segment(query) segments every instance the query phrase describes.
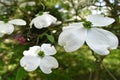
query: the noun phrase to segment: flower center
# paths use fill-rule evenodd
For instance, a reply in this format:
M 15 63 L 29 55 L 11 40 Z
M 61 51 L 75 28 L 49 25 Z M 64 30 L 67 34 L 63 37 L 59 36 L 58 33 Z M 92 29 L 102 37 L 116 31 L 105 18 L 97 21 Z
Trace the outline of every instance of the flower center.
M 45 55 L 43 51 L 41 51 L 37 54 L 41 57 L 44 57 Z
M 86 19 L 83 24 L 85 28 L 89 29 L 90 28 L 92 27 L 92 23 L 90 21 L 86 21 Z

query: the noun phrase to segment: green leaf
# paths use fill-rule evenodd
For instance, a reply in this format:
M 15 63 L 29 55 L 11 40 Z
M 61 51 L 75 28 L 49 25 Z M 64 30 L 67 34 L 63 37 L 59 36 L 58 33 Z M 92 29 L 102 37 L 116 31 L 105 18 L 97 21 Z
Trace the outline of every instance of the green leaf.
M 55 42 L 54 37 L 55 36 L 46 34 L 46 36 L 50 42 L 54 43 Z
M 16 76 L 16 80 L 23 80 L 23 79 L 26 75 L 26 71 L 21 67 L 20 67 L 17 72 Z

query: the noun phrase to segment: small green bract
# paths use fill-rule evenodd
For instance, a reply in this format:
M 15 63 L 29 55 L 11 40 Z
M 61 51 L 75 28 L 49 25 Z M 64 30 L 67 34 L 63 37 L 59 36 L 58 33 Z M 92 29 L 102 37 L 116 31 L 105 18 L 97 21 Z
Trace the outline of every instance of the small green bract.
M 37 54 L 41 57 L 45 57 L 43 56 L 45 55 L 43 51 L 41 51 Z
M 84 24 L 84 27 L 88 29 L 92 27 L 92 23 L 89 21 L 84 21 L 83 26 Z

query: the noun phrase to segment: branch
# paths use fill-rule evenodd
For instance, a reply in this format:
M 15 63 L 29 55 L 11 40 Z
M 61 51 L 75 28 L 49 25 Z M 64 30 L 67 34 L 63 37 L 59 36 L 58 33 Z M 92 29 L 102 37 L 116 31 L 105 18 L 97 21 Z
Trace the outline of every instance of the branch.
M 0 4 L 4 4 L 3 5 L 8 7 L 12 5 L 10 5 L 0 1 Z
M 115 76 L 102 64 L 103 67 L 111 78 L 114 80 L 117 80 Z
M 101 56 L 97 55 L 99 56 L 95 55 L 95 54 L 92 50 L 92 54 L 96 60 L 95 61 L 95 71 L 94 76 L 95 74 L 94 79 L 95 80 L 100 80 L 100 75 L 101 65 L 103 61 L 103 59 L 106 57 L 104 56 L 103 56 L 99 55 Z

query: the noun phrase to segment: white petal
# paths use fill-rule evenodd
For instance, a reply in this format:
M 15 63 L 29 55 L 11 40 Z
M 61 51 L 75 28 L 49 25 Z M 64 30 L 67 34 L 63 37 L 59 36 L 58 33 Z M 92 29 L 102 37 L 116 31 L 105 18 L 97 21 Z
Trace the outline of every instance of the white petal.
M 0 24 L 4 24 L 4 21 L 0 21 Z
M 46 55 L 52 55 L 56 54 L 56 50 L 54 46 L 51 46 L 51 44 L 43 44 L 41 45 L 41 49 L 45 54 Z
M 44 13 L 43 16 L 49 17 L 48 22 L 49 20 L 53 23 L 56 23 L 57 19 L 53 16 L 47 13 Z
M 102 29 L 92 28 L 89 30 L 88 29 L 88 33 L 86 41 L 90 48 L 97 53 L 101 55 L 105 55 L 109 54 L 109 50 L 107 49 L 116 49 L 118 45 L 118 40 L 116 36 L 112 33 L 108 31 Z
M 31 27 L 34 23 L 34 26 L 38 29 L 40 29 L 44 27 L 42 26 L 47 26 L 46 25 L 44 20 L 45 20 L 44 18 L 41 22 L 42 17 L 40 16 L 38 16 L 32 20 L 30 24 Z M 44 24 L 45 24 L 45 25 L 44 25 Z
M 35 51 L 33 52 L 38 53 L 41 49 L 41 47 L 39 46 L 33 46 L 28 49 L 31 51 Z
M 80 29 L 74 29 L 62 30 L 64 31 L 60 33 L 62 34 L 59 35 L 58 41 L 59 45 L 63 46 L 66 52 L 71 52 L 76 50 L 80 48 L 84 43 L 86 38 L 86 36 L 87 32 L 86 34 L 87 30 L 83 28 L 78 28 Z
M 22 53 L 26 56 L 38 56 L 39 51 L 41 50 L 40 46 L 33 46 L 28 49 L 30 50 L 26 50 Z
M 20 64 L 23 68 L 24 67 L 25 70 L 29 72 L 32 71 L 36 70 L 39 65 L 40 61 L 40 58 L 38 57 L 29 56 L 25 56 L 21 58 L 23 59 L 20 60 Z
M 50 56 L 46 56 L 41 59 L 39 67 L 40 67 L 41 71 L 47 74 L 51 73 L 53 71 L 50 69 L 54 69 L 58 67 L 58 63 L 56 59 L 54 57 Z
M 113 18 L 105 17 L 103 15 L 95 14 L 93 15 L 86 16 L 88 17 L 86 19 L 91 22 L 92 22 L 93 26 L 107 26 L 111 24 L 115 21 Z
M 63 28 L 62 30 L 75 29 L 79 29 L 80 27 L 83 28 L 84 27 L 82 23 L 78 22 L 80 23 L 73 23 L 68 26 L 64 27 Z
M 8 23 L 16 25 L 26 25 L 26 22 L 24 20 L 20 19 L 15 19 L 8 21 Z
M 7 24 L 0 24 L 0 33 L 7 34 L 11 34 L 14 30 L 14 26 L 10 24 L 6 23 Z

